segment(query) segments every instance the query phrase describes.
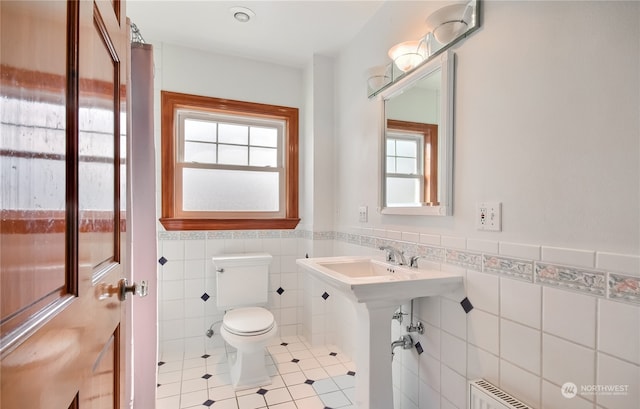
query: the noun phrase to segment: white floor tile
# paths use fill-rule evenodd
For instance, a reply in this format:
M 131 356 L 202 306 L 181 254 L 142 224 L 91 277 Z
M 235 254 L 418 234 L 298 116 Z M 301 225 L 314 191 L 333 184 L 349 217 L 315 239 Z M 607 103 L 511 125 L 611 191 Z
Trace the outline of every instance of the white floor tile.
M 298 408 L 299 409 L 324 409 L 325 407 L 324 403 L 320 400 L 320 398 L 316 396 L 312 396 L 312 397 L 305 398 L 297 400 L 296 399 L 296 404 Z
M 315 391 L 311 385 L 304 383 L 299 385 L 295 385 L 288 388 L 290 393 L 292 397 L 296 400 L 309 397 L 316 396 Z
M 235 350 L 229 347 L 207 348 L 209 357 L 203 358 L 201 352 L 194 349 L 179 353 L 174 350 L 176 356 L 180 355 L 179 360 L 168 362 L 158 368 L 158 390 L 157 409 L 191 409 L 202 408 L 204 403 L 209 400 L 214 402 L 211 407 L 215 409 L 323 409 L 327 407 L 344 409 L 355 408 L 352 403 L 355 398 L 355 376 L 346 375 L 348 371 L 355 371 L 355 364 L 335 346 L 329 345 L 313 347 L 302 338 L 295 336 L 275 340 L 269 347 L 266 356 L 267 367 L 272 377 L 272 383 L 261 388 L 257 387 L 237 391 L 231 386 L 228 359 L 236 354 Z M 261 389 L 265 389 L 267 393 L 256 393 Z M 208 374 L 208 378 L 201 377 Z M 308 380 L 314 381 L 311 385 Z
M 282 375 L 282 378 L 286 386 L 290 386 L 304 383 L 308 378 L 303 372 L 299 371 L 300 372 L 294 372 Z
M 181 385 L 178 381 L 177 383 L 161 384 L 157 389 L 157 398 L 163 398 L 176 395 L 180 395 Z
M 219 409 L 238 409 L 238 405 L 237 401 L 234 397 L 233 399 L 229 399 L 218 401 L 215 402 L 215 406 L 212 406 L 212 408 Z
M 276 404 L 293 401 L 293 399 L 290 394 L 287 388 L 281 388 L 277 389 L 270 390 L 264 395 L 264 397 L 269 407 Z
M 270 404 L 269 409 L 298 409 L 298 408 L 294 402 L 292 401 L 290 402 L 289 402 L 278 404 L 271 406 Z
M 341 363 L 328 366 L 324 366 L 323 368 L 329 376 L 335 377 L 336 376 L 340 376 L 346 374 L 348 371 L 347 367 L 344 364 Z
M 355 377 L 350 375 L 343 375 L 332 378 L 334 379 L 332 380 L 337 384 L 339 388 L 344 390 L 345 389 L 354 388 L 355 386 Z
M 198 391 L 192 392 L 182 394 L 180 399 L 181 403 L 181 408 L 188 408 L 193 406 L 200 405 L 209 399 L 208 396 L 207 390 L 202 390 Z
M 157 382 L 162 385 L 171 383 L 180 382 L 182 378 L 182 372 L 180 371 L 176 371 L 172 372 L 160 373 L 158 375 Z
M 323 379 L 331 377 L 330 376 L 324 368 L 315 368 L 311 369 L 307 369 L 302 372 L 306 375 L 306 379 L 315 380 L 313 381 Z
M 239 409 L 257 409 L 261 408 L 266 407 L 266 402 L 263 396 L 259 394 L 256 393 L 248 395 L 241 396 L 237 397 Z
M 233 398 L 234 400 L 236 396 L 235 391 L 231 385 L 226 385 L 222 386 L 209 388 L 209 399 L 216 401 L 220 401 Z
M 344 393 L 340 391 L 337 391 L 324 394 L 320 394 L 319 396 L 323 403 L 328 407 L 335 408 L 339 408 L 351 404 L 351 403 Z
M 338 391 L 339 389 L 338 385 L 330 378 L 316 381 L 311 385 L 318 395 L 319 395 L 331 392 Z M 330 404 L 326 406 L 331 406 Z
M 180 401 L 180 397 L 178 396 L 170 396 L 172 397 L 158 398 L 156 401 L 156 409 L 174 409 L 179 408 Z
M 182 385 L 181 391 L 184 395 L 184 393 L 199 391 L 208 389 L 208 383 L 206 379 L 195 379 L 183 380 Z

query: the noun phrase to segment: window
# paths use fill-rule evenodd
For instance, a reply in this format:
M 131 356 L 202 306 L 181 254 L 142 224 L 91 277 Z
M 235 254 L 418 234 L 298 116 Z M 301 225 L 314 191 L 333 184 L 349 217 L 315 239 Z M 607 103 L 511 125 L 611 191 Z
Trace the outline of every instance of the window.
M 390 207 L 397 206 L 420 206 L 424 204 L 437 205 L 437 125 L 394 120 L 388 120 L 387 124 L 386 143 L 386 202 Z
M 181 94 L 162 91 L 162 217 L 160 221 L 167 230 L 266 229 L 294 229 L 298 222 L 298 109 L 269 105 Z

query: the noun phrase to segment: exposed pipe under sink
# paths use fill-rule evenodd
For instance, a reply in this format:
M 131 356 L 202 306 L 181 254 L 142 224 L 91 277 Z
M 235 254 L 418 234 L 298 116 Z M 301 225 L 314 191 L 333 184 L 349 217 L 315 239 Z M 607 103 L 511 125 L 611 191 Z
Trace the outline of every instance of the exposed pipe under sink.
M 392 362 L 395 353 L 394 351 L 396 347 L 401 347 L 406 350 L 407 349 L 411 349 L 414 345 L 413 340 L 410 335 L 404 334 L 406 335 L 401 336 L 398 340 L 392 342 L 391 347 L 392 351 L 391 352 L 391 356 Z

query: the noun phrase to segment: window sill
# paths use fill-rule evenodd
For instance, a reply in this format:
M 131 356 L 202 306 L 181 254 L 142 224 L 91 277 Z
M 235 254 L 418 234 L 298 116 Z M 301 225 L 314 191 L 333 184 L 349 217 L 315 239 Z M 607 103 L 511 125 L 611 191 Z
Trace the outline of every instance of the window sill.
M 295 229 L 301 219 L 297 218 L 265 219 L 207 219 L 185 218 L 160 218 L 160 222 L 167 231 L 215 230 L 259 230 L 282 229 Z

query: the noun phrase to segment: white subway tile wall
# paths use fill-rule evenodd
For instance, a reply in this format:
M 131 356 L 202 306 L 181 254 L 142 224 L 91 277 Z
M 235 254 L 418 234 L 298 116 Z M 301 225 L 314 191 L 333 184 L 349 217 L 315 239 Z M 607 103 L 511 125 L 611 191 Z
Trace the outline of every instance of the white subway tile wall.
M 408 256 L 421 253 L 420 268 L 440 268 L 464 276 L 465 287 L 444 296 L 418 299 L 414 304 L 414 322 L 421 321 L 425 327 L 425 334 L 410 333 L 422 350 L 397 351 L 394 361 L 394 401 L 397 409 L 433 407 L 466 409 L 466 380 L 484 378 L 498 385 L 521 400 L 535 407 L 573 409 L 638 409 L 640 385 L 640 256 L 576 249 L 567 249 L 528 244 L 489 241 L 394 230 L 356 228 L 343 232 L 324 232 L 290 231 L 159 233 L 160 267 L 160 347 L 162 356 L 169 357 L 189 348 L 203 348 L 211 342 L 204 334 L 208 327 L 223 316 L 215 307 L 215 289 L 210 258 L 214 254 L 234 252 L 267 251 L 275 257 L 271 266 L 269 306 L 281 326 L 281 336 L 301 335 L 313 345 L 336 344 L 349 355 L 355 356 L 357 334 L 352 332 L 354 313 L 344 314 L 348 303 L 324 285 L 313 280 L 295 265 L 296 258 L 336 255 L 367 255 L 383 257 L 377 247 L 388 244 L 400 247 Z M 571 399 L 563 397 L 561 388 L 567 381 L 577 385 L 577 396 Z M 406 316 L 402 325 L 393 320 L 393 337 L 404 334 L 410 317 Z M 593 392 L 596 387 L 627 389 L 620 393 Z M 466 297 L 472 307 L 467 314 L 459 302 Z M 409 306 L 402 306 L 402 312 L 409 312 Z

